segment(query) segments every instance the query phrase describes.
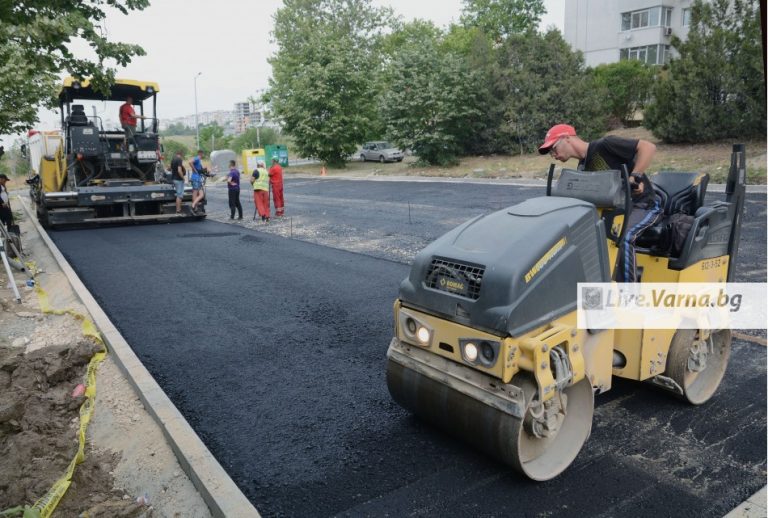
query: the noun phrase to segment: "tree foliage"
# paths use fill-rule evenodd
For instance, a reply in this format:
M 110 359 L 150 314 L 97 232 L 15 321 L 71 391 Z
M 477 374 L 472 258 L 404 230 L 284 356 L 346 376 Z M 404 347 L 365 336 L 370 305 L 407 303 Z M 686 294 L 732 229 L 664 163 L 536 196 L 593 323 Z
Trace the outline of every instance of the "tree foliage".
M 586 71 L 581 53 L 573 52 L 557 30 L 550 30 L 546 34 L 532 33 L 510 36 L 500 50 L 499 58 L 495 68 L 494 91 L 502 111 L 501 125 L 496 132 L 496 150 L 510 153 L 523 153 L 536 150 L 548 128 L 557 123 L 567 123 L 573 125 L 581 136 L 589 139 L 598 136 L 606 127 L 607 109 L 590 76 Z
M 230 144 L 230 148 L 239 153 L 246 149 L 252 149 L 280 143 L 280 134 L 272 128 L 250 128 L 233 139 Z
M 176 152 L 180 150 L 182 152 L 182 156 L 186 157 L 190 157 L 190 149 L 184 144 L 176 140 L 171 139 L 163 138 L 162 143 L 164 152 L 163 153 L 166 160 L 169 164 L 171 159 L 175 156 Z
M 125 66 L 136 56 L 144 55 L 143 49 L 137 45 L 109 41 L 105 34 L 104 23 L 107 6 L 125 14 L 146 8 L 150 0 L 15 0 L 0 2 L 0 133 L 15 133 L 30 128 L 37 120 L 38 107 L 51 108 L 55 106 L 56 85 L 58 74 L 64 72 L 79 78 L 89 77 L 96 88 L 106 92 L 114 80 L 115 70 L 110 64 Z M 77 57 L 71 50 L 72 41 L 81 40 L 89 45 L 94 58 Z
M 464 5 L 461 20 L 464 25 L 470 27 L 477 27 L 490 37 L 494 42 L 500 42 L 511 35 L 534 31 L 537 27 L 542 15 L 546 12 L 543 0 L 463 0 Z
M 623 60 L 615 63 L 598 65 L 593 71 L 595 83 L 601 90 L 609 110 L 610 117 L 616 122 L 623 122 L 629 120 L 638 110 L 642 110 L 649 100 L 651 90 L 656 72 L 655 68 L 637 60 Z
M 227 148 L 228 144 L 227 140 L 224 136 L 224 129 L 215 122 L 202 126 L 199 129 L 200 148 L 207 154 L 216 149 L 223 149 Z
M 194 128 L 189 127 L 179 122 L 169 125 L 165 130 L 161 131 L 161 135 L 173 136 L 194 135 L 196 134 Z
M 671 61 L 669 69 L 653 89 L 654 99 L 645 112 L 645 123 L 657 137 L 669 142 L 700 142 L 732 137 L 766 136 L 766 110 L 761 45 L 759 6 L 757 0 L 712 0 L 708 3 L 697 0 L 692 7 L 691 24 L 686 43 L 676 39 L 672 42 L 681 56 Z
M 476 75 L 457 54 L 440 52 L 436 42 L 424 37 L 417 45 L 405 46 L 396 55 L 389 67 L 389 88 L 383 98 L 382 111 L 389 138 L 401 147 L 411 149 L 426 163 L 444 165 L 456 162 L 456 157 L 463 154 L 467 141 L 472 138 L 474 129 L 482 115 L 475 86 Z
M 279 50 L 269 59 L 273 74 L 265 101 L 270 104 L 275 117 L 282 122 L 285 131 L 295 138 L 295 144 L 300 155 L 316 157 L 329 164 L 343 166 L 345 158 L 356 150 L 356 144 L 368 136 L 378 116 L 376 98 L 376 78 L 380 70 L 381 56 L 376 50 L 383 30 L 391 19 L 391 10 L 373 7 L 370 0 L 286 0 L 275 16 L 274 35 Z

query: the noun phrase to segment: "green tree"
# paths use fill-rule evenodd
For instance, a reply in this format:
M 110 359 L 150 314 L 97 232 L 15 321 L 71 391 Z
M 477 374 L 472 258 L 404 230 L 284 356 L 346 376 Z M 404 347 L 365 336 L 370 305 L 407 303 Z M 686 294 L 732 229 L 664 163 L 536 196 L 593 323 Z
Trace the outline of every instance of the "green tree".
M 542 15 L 546 12 L 543 0 L 463 0 L 464 6 L 462 13 L 461 22 L 468 27 L 477 27 L 490 37 L 494 41 L 499 42 L 511 35 L 536 30 Z
M 200 126 L 199 132 L 200 144 L 201 149 L 207 154 L 216 149 L 225 149 L 227 143 L 222 141 L 224 134 L 224 129 L 215 122 L 211 123 L 211 124 Z
M 245 149 L 252 149 L 280 143 L 280 134 L 272 128 L 250 128 L 233 139 L 230 144 L 230 148 L 239 154 Z
M 55 106 L 56 83 L 59 73 L 64 72 L 79 78 L 89 77 L 94 85 L 104 93 L 114 80 L 115 70 L 109 64 L 125 66 L 136 56 L 145 55 L 143 49 L 137 45 L 109 41 L 104 35 L 107 6 L 125 14 L 146 8 L 150 0 L 16 0 L 0 2 L 0 134 L 21 132 L 31 127 L 37 120 L 37 110 L 41 107 L 51 108 Z M 85 41 L 95 56 L 93 60 L 75 56 L 70 47 L 74 39 Z
M 595 137 L 605 130 L 608 108 L 585 68 L 581 52 L 573 52 L 558 30 L 550 30 L 546 34 L 530 33 L 510 36 L 500 50 L 499 59 L 495 69 L 494 88 L 495 96 L 503 107 L 502 121 L 496 133 L 497 141 L 494 146 L 498 151 L 510 153 L 523 153 L 535 150 L 540 143 L 548 128 L 557 123 L 568 123 L 574 126 L 580 135 L 588 139 Z
M 165 130 L 161 131 L 161 135 L 174 136 L 195 135 L 195 130 L 181 123 L 173 123 L 168 126 Z
M 295 138 L 296 151 L 305 156 L 316 157 L 330 165 L 343 167 L 347 156 L 354 152 L 357 144 L 368 136 L 378 117 L 376 98 L 376 78 L 381 66 L 381 54 L 376 51 L 382 32 L 391 18 L 391 10 L 372 7 L 371 0 L 286 0 L 275 16 L 274 36 L 279 50 L 269 59 L 273 74 L 270 80 L 270 89 L 264 97 L 276 118 L 283 123 L 284 130 Z
M 669 142 L 700 142 L 732 137 L 766 137 L 766 113 L 759 5 L 757 0 L 712 0 L 708 3 L 697 0 L 692 6 L 691 24 L 686 43 L 675 38 L 673 44 L 681 56 L 671 61 L 668 72 L 653 88 L 653 101 L 645 110 L 645 124 L 658 137 Z
M 389 87 L 382 101 L 382 110 L 389 138 L 401 147 L 413 150 L 423 162 L 440 165 L 455 164 L 457 156 L 464 154 L 467 142 L 473 138 L 474 130 L 483 113 L 478 108 L 478 97 L 475 87 L 476 77 L 460 56 L 440 51 L 436 43 L 426 36 L 418 45 L 405 46 L 392 61 L 388 69 Z
M 490 39 L 486 33 L 477 27 L 469 27 L 453 24 L 440 43 L 440 47 L 443 52 L 453 53 L 461 57 L 473 72 L 473 79 L 478 109 L 484 114 L 476 123 L 472 137 L 464 141 L 464 152 L 468 154 L 485 154 L 497 152 L 495 146 L 497 131 L 503 120 L 504 105 L 496 97 L 493 88 L 493 80 L 497 65 L 498 46 Z
M 596 85 L 603 90 L 610 112 L 610 116 L 617 122 L 623 122 L 629 120 L 635 112 L 643 109 L 648 101 L 656 72 L 655 68 L 637 60 L 623 60 L 615 63 L 599 65 L 593 71 Z
M 164 150 L 163 154 L 167 162 L 170 163 L 170 160 L 175 156 L 176 152 L 180 150 L 183 156 L 189 158 L 191 152 L 189 148 L 184 144 L 176 140 L 165 138 L 162 139 L 163 150 Z

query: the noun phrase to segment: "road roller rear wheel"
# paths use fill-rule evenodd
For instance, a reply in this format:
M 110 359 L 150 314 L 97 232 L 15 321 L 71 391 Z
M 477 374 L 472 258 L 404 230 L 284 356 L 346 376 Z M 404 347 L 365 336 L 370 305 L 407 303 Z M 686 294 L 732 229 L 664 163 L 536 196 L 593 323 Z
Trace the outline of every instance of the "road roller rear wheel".
M 713 396 L 723 377 L 729 360 L 732 339 L 730 330 L 703 331 L 683 329 L 676 332 L 670 345 L 665 375 L 674 380 L 683 392 L 677 395 L 692 404 L 697 405 L 704 403 Z
M 590 434 L 594 408 L 593 392 L 589 381 L 585 379 L 565 389 L 561 396 L 556 395 L 553 402 L 546 406 L 534 399 L 537 392 L 537 385 L 530 375 L 519 375 L 510 382 L 524 391 L 525 411 L 523 420 L 494 408 L 429 377 L 410 369 L 395 361 L 388 360 L 387 373 L 387 385 L 394 400 L 419 417 L 437 426 L 442 430 L 460 438 L 499 461 L 512 466 L 527 477 L 539 481 L 549 480 L 564 471 L 574 460 Z

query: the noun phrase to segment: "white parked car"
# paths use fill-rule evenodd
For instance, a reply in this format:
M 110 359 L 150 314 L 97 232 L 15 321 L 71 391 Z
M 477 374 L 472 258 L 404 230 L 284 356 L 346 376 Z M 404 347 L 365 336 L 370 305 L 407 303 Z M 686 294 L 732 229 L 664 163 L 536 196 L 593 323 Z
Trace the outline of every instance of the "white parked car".
M 402 151 L 394 147 L 389 143 L 385 141 L 373 141 L 365 143 L 362 147 L 362 150 L 360 156 L 361 161 L 366 161 L 368 160 L 383 162 L 403 161 L 404 155 Z

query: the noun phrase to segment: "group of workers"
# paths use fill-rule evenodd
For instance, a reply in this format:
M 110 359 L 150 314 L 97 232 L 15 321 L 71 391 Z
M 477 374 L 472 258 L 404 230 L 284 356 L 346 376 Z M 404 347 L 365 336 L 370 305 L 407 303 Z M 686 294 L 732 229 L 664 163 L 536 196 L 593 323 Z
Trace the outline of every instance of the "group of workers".
M 257 213 L 263 222 L 269 222 L 271 213 L 269 196 L 270 190 L 275 208 L 275 216 L 280 217 L 284 216 L 283 171 L 276 156 L 267 172 L 264 162 L 259 161 L 251 176 L 250 182 L 253 188 L 253 198 Z M 190 170 L 189 180 L 193 190 L 191 208 L 194 215 L 203 210 L 205 196 L 204 187 L 205 178 L 211 175 L 202 163 L 204 154 L 201 149 L 194 158 L 188 163 Z M 243 219 L 243 210 L 240 200 L 240 193 L 241 175 L 234 160 L 230 160 L 227 178 L 228 198 L 230 213 L 230 219 L 234 219 L 237 212 L 238 219 Z M 180 214 L 182 210 L 182 202 L 187 171 L 184 166 L 182 150 L 178 150 L 171 163 L 171 173 L 176 195 L 176 212 Z
M 284 214 L 283 173 L 278 158 L 274 157 L 270 168 L 267 172 L 264 162 L 259 161 L 251 176 L 250 182 L 252 186 L 255 209 L 254 219 L 257 212 L 262 222 L 269 223 L 271 214 L 269 193 L 272 192 L 272 198 L 275 208 L 275 215 L 281 218 Z M 242 219 L 242 207 L 239 199 L 240 191 L 240 173 L 236 166 L 236 162 L 232 159 L 229 163 L 230 168 L 227 179 L 230 214 L 230 219 L 234 219 L 236 210 L 238 214 L 238 219 Z

